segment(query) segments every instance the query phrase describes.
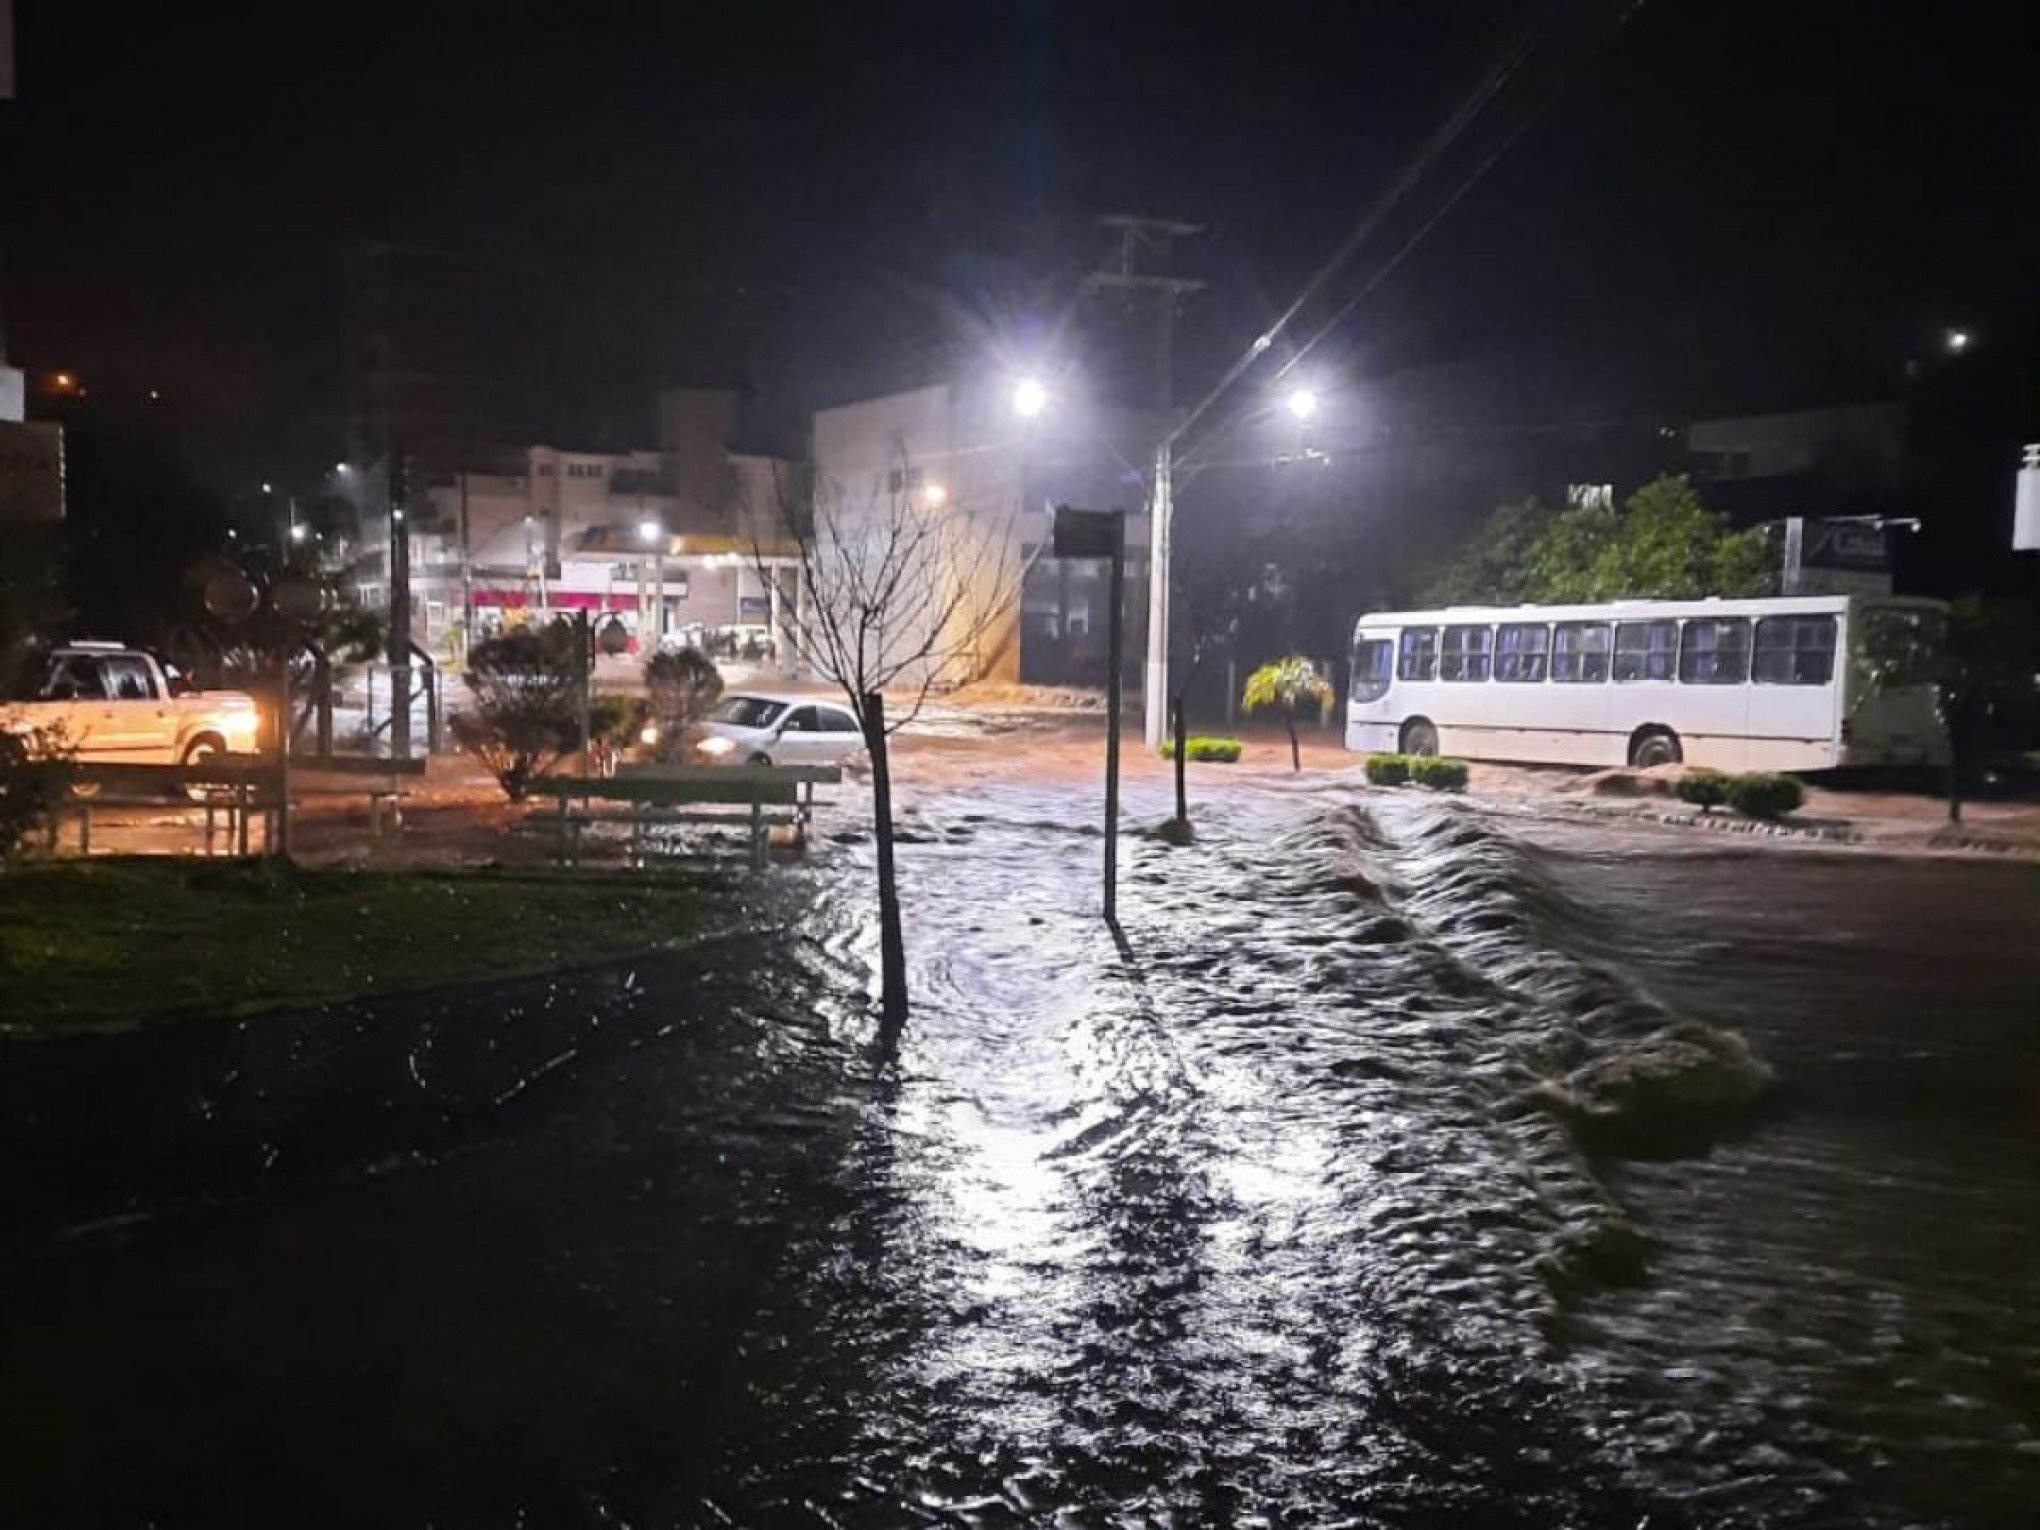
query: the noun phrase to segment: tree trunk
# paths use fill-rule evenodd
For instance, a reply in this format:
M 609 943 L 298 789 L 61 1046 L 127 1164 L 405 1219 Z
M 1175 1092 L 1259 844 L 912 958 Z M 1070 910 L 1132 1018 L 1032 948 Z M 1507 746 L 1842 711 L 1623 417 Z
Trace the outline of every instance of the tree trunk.
M 1187 742 L 1185 733 L 1182 697 L 1180 693 L 1173 699 L 1171 724 L 1174 737 L 1174 774 L 1176 817 L 1179 824 L 1187 824 L 1187 806 L 1185 768 Z
M 864 697 L 864 722 L 872 766 L 874 829 L 877 857 L 881 934 L 882 1013 L 889 1025 L 904 1020 L 908 1007 L 907 983 L 903 931 L 896 873 L 889 757 L 882 695 L 873 691 Z
M 1294 709 L 1284 708 L 1285 727 L 1291 747 L 1293 772 L 1300 773 L 1300 747 L 1295 725 Z

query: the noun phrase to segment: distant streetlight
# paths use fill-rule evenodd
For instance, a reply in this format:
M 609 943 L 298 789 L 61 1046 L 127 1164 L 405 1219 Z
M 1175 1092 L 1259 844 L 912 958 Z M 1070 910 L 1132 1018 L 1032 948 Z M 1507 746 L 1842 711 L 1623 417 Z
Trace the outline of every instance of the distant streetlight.
M 1043 413 L 1049 401 L 1049 394 L 1044 384 L 1034 377 L 1025 377 L 1018 381 L 1013 389 L 1012 405 L 1016 413 L 1026 419 L 1036 418 Z
M 1299 386 L 1291 390 L 1285 400 L 1285 408 L 1298 422 L 1306 422 L 1315 416 L 1319 407 L 1319 399 L 1315 391 L 1306 386 Z
M 345 478 L 351 475 L 352 469 L 346 461 L 335 462 L 333 470 L 336 475 Z
M 273 492 L 272 484 L 265 480 L 260 486 L 262 494 L 268 495 Z
M 293 523 L 289 529 L 290 539 L 294 542 L 303 542 L 307 535 L 307 527 L 302 523 Z
M 1960 329 L 1952 329 L 1947 332 L 1945 339 L 1946 348 L 1949 352 L 1958 354 L 1967 350 L 1971 344 L 1973 338 L 1968 331 Z
M 648 517 L 640 521 L 637 529 L 641 542 L 653 548 L 652 602 L 651 611 L 651 640 L 655 651 L 662 645 L 666 634 L 666 606 L 664 588 L 663 562 L 666 546 L 665 528 L 660 520 Z

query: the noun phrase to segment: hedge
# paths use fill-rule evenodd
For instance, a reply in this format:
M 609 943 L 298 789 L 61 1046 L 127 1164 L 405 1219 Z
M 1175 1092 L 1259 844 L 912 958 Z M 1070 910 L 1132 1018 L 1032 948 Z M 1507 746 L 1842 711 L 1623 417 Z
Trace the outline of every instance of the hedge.
M 1204 736 L 1190 736 L 1184 743 L 1186 759 L 1194 762 L 1235 763 L 1241 757 L 1242 745 L 1238 739 Z M 1164 740 L 1158 751 L 1164 759 L 1174 759 L 1175 740 Z
M 1732 779 L 1727 773 L 1708 767 L 1694 767 L 1686 770 L 1674 783 L 1674 793 L 1679 799 L 1707 811 L 1728 802 Z
M 1464 760 L 1440 756 L 1414 756 L 1409 763 L 1410 777 L 1416 784 L 1439 790 L 1463 791 L 1468 783 L 1469 767 Z
M 1755 819 L 1772 820 L 1782 818 L 1797 809 L 1804 801 L 1804 787 L 1795 776 L 1773 773 L 1753 773 L 1734 777 L 1727 787 L 1728 801 L 1738 812 Z
M 1370 783 L 1382 786 L 1398 786 L 1406 784 L 1409 779 L 1409 757 L 1392 753 L 1378 753 L 1369 755 L 1365 762 L 1365 773 Z
M 1365 773 L 1370 783 L 1383 786 L 1398 786 L 1411 783 L 1439 790 L 1460 791 L 1466 787 L 1470 772 L 1465 761 L 1441 756 L 1416 756 L 1391 753 L 1375 753 L 1365 760 Z

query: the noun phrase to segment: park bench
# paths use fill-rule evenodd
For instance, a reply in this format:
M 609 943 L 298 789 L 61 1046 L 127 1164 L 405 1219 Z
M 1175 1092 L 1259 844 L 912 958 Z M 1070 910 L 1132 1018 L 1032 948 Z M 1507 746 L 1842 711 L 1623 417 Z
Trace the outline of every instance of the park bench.
M 205 854 L 211 855 L 223 829 L 226 850 L 243 855 L 250 852 L 250 823 L 259 815 L 264 825 L 264 847 L 273 841 L 279 800 L 277 771 L 273 760 L 249 755 L 214 755 L 183 765 L 128 763 L 86 763 L 71 767 L 72 794 L 59 802 L 47 820 L 47 849 L 55 854 L 65 820 L 77 823 L 79 853 L 90 855 L 94 810 L 180 805 L 204 807 Z
M 530 783 L 531 794 L 553 799 L 554 808 L 538 816 L 551 817 L 558 831 L 558 856 L 565 865 L 579 861 L 583 831 L 598 824 L 623 824 L 630 829 L 629 858 L 632 865 L 642 864 L 656 846 L 654 831 L 668 825 L 709 824 L 739 828 L 747 833 L 751 866 L 765 866 L 769 833 L 773 827 L 791 827 L 802 834 L 813 815 L 815 785 L 839 783 L 842 769 L 834 765 L 693 767 L 640 765 L 624 767 L 612 777 L 547 776 Z

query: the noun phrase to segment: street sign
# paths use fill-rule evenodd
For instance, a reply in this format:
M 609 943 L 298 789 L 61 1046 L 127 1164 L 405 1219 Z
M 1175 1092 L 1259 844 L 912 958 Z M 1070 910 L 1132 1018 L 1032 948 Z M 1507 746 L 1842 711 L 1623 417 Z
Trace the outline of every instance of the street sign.
M 1124 548 L 1124 511 L 1094 511 L 1059 505 L 1055 511 L 1053 534 L 1053 555 L 1057 558 L 1102 559 L 1119 556 Z
M 2014 551 L 2040 551 L 2040 444 L 2029 444 L 2024 447 L 2021 467 L 2017 479 L 2013 539 Z
M 1124 510 L 1090 511 L 1059 505 L 1055 512 L 1053 550 L 1056 558 L 1102 558 L 1110 561 L 1108 640 L 1106 798 L 1105 804 L 1103 913 L 1107 924 L 1116 930 L 1116 874 L 1123 631 L 1124 623 Z

